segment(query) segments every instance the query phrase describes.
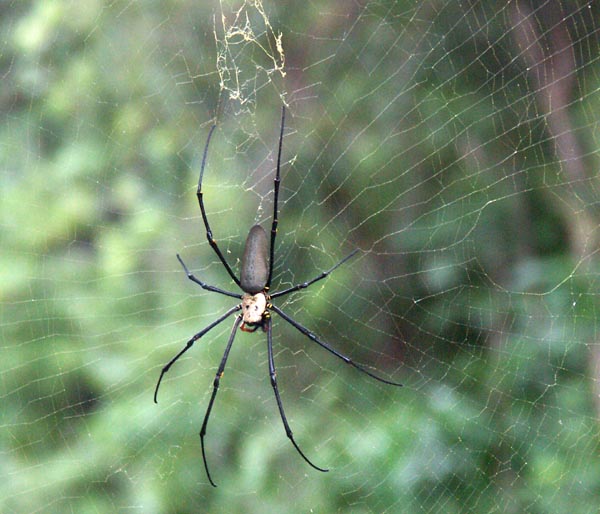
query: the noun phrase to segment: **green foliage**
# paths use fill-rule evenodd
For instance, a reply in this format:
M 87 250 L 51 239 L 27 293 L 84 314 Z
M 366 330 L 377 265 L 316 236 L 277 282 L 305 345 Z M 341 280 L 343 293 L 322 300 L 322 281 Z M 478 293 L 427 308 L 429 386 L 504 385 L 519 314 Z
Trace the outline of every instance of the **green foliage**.
M 258 11 L 235 18 L 236 8 L 203 2 L 73 2 L 56 0 L 6 3 L 0 25 L 2 188 L 0 194 L 0 399 L 0 511 L 5 512 L 371 512 L 594 512 L 600 501 L 598 456 L 597 188 L 593 179 L 574 180 L 557 154 L 540 95 L 514 37 L 510 6 L 370 2 L 349 14 L 333 3 L 265 7 L 272 31 Z M 233 304 L 233 299 L 210 295 L 187 281 L 174 256 L 178 252 L 203 281 L 226 288 L 234 287 L 207 244 L 194 193 L 208 125 L 217 120 L 203 187 L 213 230 L 234 270 L 249 226 L 269 223 L 281 93 L 290 105 L 285 143 L 275 289 L 308 280 L 358 247 L 362 252 L 327 279 L 278 303 L 285 311 L 356 361 L 406 385 L 400 390 L 372 382 L 274 317 L 277 373 L 285 407 L 299 444 L 310 458 L 332 471 L 321 475 L 306 466 L 285 437 L 268 378 L 263 334 L 238 334 L 207 434 L 207 452 L 218 490 L 209 487 L 202 465 L 198 433 L 230 326 L 226 321 L 202 340 L 165 377 L 156 406 L 151 398 L 160 370 L 188 339 Z M 597 7 L 581 2 L 561 15 L 572 33 L 577 93 L 567 111 L 590 164 L 597 155 L 594 127 L 598 101 Z M 287 60 L 286 77 L 269 67 L 279 31 Z M 534 16 L 547 35 L 552 25 L 543 13 Z M 235 20 L 240 32 L 225 35 L 223 23 Z M 239 78 L 241 98 L 226 98 Z

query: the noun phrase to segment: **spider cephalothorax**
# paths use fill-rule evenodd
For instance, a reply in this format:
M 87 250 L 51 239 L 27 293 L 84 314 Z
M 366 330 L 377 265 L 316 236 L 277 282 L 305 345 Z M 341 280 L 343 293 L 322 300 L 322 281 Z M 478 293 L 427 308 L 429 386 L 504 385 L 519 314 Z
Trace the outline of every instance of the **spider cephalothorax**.
M 247 293 L 242 295 L 242 322 L 241 330 L 252 332 L 256 330 L 256 328 L 250 329 L 246 328 L 247 326 L 256 327 L 264 325 L 264 318 L 269 317 L 269 314 L 267 310 L 268 302 L 266 294 L 262 292 L 260 292 L 254 295 Z
M 188 269 L 179 255 L 177 257 L 189 279 L 209 291 L 235 298 L 241 301 L 191 338 L 180 352 L 163 367 L 154 392 L 154 401 L 157 402 L 158 389 L 164 376 L 175 362 L 201 337 L 232 314 L 242 310 L 236 317 L 222 358 L 216 374 L 211 395 L 200 432 L 203 461 L 210 484 L 216 487 L 209 472 L 204 444 L 208 421 L 231 348 L 238 328 L 247 332 L 254 332 L 261 328 L 267 335 L 267 347 L 270 382 L 273 389 L 281 419 L 288 437 L 297 451 L 310 466 L 322 472 L 329 471 L 315 465 L 304 455 L 295 440 L 285 414 L 277 383 L 272 344 L 272 326 L 271 311 L 277 314 L 301 333 L 332 354 L 360 371 L 381 382 L 397 386 L 401 384 L 384 379 L 372 373 L 335 349 L 273 304 L 271 300 L 308 287 L 314 283 L 323 279 L 357 253 L 356 249 L 327 271 L 323 271 L 313 279 L 270 294 L 274 257 L 274 250 L 278 221 L 278 200 L 280 181 L 280 169 L 285 117 L 285 108 L 282 108 L 281 124 L 276 173 L 274 181 L 273 216 L 269 243 L 265 230 L 260 225 L 254 225 L 249 232 L 241 262 L 240 278 L 238 279 L 219 248 L 213 236 L 205 210 L 202 189 L 202 180 L 206 162 L 209 144 L 216 125 L 211 126 L 205 145 L 197 191 L 197 196 L 209 243 L 231 278 L 243 293 L 232 292 L 207 284 L 193 275 Z

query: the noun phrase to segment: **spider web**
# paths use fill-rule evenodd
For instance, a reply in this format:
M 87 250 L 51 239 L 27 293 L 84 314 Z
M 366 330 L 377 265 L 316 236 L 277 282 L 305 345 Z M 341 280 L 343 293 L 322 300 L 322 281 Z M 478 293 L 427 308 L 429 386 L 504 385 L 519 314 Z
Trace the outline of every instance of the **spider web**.
M 4 2 L 1 23 L 2 190 L 0 228 L 0 399 L 0 504 L 2 512 L 596 512 L 600 502 L 598 292 L 598 37 L 600 13 L 596 2 L 369 1 L 365 2 L 79 2 Z M 399 389 L 376 382 L 326 352 L 274 315 L 275 359 L 284 406 L 298 444 L 312 461 L 331 470 L 324 475 L 307 466 L 286 438 L 269 382 L 265 334 L 237 334 L 208 428 L 207 455 L 218 489 L 209 486 L 202 464 L 198 433 L 233 319 L 216 327 L 177 362 L 163 380 L 157 406 L 151 397 L 161 369 L 193 335 L 233 305 L 233 299 L 207 293 L 186 279 L 175 253 L 205 282 L 231 290 L 235 287 L 207 243 L 194 192 L 209 126 L 217 121 L 202 188 L 213 233 L 236 272 L 247 232 L 255 222 L 269 228 L 281 104 L 288 105 L 273 289 L 278 290 L 312 278 L 358 247 L 359 253 L 325 280 L 276 302 L 281 309 L 370 371 L 405 385 Z

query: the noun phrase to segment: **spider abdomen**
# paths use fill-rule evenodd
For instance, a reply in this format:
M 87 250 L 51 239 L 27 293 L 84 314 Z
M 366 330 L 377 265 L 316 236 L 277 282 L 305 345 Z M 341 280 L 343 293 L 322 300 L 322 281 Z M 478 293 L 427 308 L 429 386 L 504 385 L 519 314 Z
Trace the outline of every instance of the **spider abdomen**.
M 266 233 L 260 225 L 254 225 L 250 230 L 246 240 L 245 247 L 241 262 L 240 283 L 241 288 L 245 293 L 255 294 L 263 290 L 267 283 L 269 274 L 268 251 L 268 242 Z

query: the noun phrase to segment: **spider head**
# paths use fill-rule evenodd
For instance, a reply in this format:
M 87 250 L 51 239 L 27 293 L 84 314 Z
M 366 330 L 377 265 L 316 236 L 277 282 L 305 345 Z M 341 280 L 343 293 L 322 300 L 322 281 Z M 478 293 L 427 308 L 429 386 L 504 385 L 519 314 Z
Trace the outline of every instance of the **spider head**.
M 267 296 L 262 292 L 253 295 L 249 293 L 242 294 L 242 313 L 243 323 L 251 325 L 261 323 L 267 307 Z

